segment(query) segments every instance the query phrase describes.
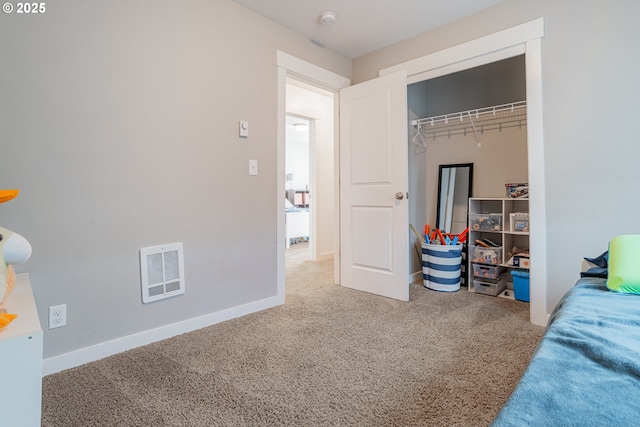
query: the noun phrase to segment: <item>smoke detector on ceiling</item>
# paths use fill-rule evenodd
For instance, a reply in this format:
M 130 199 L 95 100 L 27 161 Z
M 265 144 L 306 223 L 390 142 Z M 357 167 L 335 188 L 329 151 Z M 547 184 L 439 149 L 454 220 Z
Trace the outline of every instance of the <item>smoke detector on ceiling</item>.
M 326 11 L 328 12 L 323 12 L 320 16 L 320 22 L 324 25 L 330 25 L 336 22 L 336 15 L 334 12 Z

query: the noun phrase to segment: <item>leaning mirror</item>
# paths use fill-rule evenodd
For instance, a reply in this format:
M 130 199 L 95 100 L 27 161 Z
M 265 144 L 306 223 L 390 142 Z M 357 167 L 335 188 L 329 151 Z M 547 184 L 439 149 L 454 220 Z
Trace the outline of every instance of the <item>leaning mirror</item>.
M 439 171 L 436 224 L 438 228 L 447 233 L 460 234 L 467 226 L 468 200 L 472 195 L 473 163 L 468 163 L 464 164 L 459 164 L 439 165 Z

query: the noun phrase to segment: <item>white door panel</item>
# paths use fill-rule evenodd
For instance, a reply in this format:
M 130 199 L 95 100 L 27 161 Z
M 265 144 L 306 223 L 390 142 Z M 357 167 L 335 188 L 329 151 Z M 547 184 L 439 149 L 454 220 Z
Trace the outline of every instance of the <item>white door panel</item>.
M 341 141 L 340 148 L 341 180 L 340 184 L 341 246 L 341 283 L 345 286 L 401 300 L 408 300 L 409 269 L 408 264 L 408 203 L 405 196 L 408 185 L 406 75 L 401 72 L 342 89 L 340 99 L 340 121 Z M 402 199 L 397 199 L 396 194 L 402 195 Z
M 393 270 L 391 249 L 393 240 L 390 233 L 380 232 L 372 233 L 368 230 L 390 230 L 392 227 L 393 215 L 392 210 L 388 208 L 355 206 L 352 210 L 351 215 L 351 225 L 353 241 L 352 244 L 352 263 L 355 268 L 368 268 L 381 271 L 392 272 Z
M 390 104 L 389 92 L 385 90 L 368 96 L 363 96 L 352 101 L 351 129 L 357 132 L 350 141 L 351 163 L 351 185 L 391 185 L 391 156 L 389 150 L 388 142 L 391 138 L 391 124 L 388 119 L 389 113 L 386 107 Z

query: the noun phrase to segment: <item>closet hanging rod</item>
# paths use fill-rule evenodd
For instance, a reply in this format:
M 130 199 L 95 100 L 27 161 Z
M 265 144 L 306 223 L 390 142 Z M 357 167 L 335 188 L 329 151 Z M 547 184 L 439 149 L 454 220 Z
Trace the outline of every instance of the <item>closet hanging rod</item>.
M 493 116 L 499 113 L 515 113 L 524 108 L 526 109 L 526 101 L 519 101 L 517 102 L 482 108 L 447 114 L 414 120 L 410 123 L 414 126 L 428 125 L 433 126 L 440 123 L 449 124 L 450 121 L 458 121 L 462 122 L 465 118 L 480 119 L 485 116 L 489 115 Z
M 442 137 L 450 137 L 458 135 L 462 135 L 464 136 L 476 134 L 483 134 L 489 131 L 498 130 L 500 131 L 511 128 L 521 128 L 526 125 L 526 120 L 521 122 L 512 122 L 505 124 L 500 123 L 487 125 L 477 125 L 477 132 L 473 132 L 471 128 L 467 127 L 463 128 L 454 128 L 450 130 L 445 129 L 441 130 L 436 130 L 429 132 L 422 136 L 423 139 L 434 139 Z

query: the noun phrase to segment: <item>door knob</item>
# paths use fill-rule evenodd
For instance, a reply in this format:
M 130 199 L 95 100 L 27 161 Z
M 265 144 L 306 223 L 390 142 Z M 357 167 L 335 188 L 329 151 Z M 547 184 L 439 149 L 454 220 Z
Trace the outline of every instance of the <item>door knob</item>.
M 395 199 L 400 200 L 401 200 L 405 197 L 404 196 L 403 192 L 397 192 L 395 195 Z

